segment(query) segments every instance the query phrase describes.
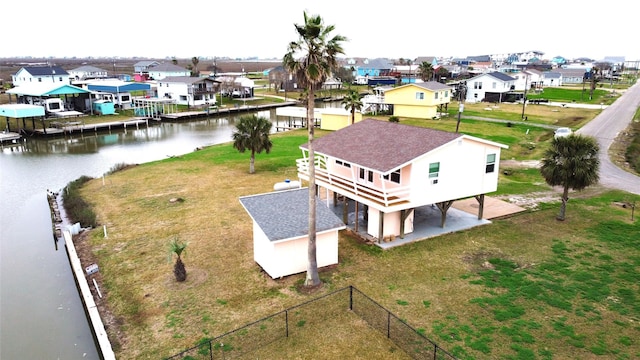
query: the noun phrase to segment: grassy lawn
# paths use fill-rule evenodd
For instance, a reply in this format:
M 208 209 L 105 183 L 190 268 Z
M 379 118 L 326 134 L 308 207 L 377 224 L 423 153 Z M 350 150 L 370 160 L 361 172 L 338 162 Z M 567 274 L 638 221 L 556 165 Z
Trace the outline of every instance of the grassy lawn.
M 477 228 L 384 251 L 342 233 L 339 240 L 339 265 L 322 271 L 323 288 L 311 295 L 298 292 L 304 273 L 273 281 L 253 260 L 252 224 L 237 197 L 272 191 L 274 183 L 296 177 L 295 160 L 301 156 L 298 146 L 307 141 L 306 132 L 300 130 L 274 135 L 272 153 L 256 155 L 256 174 L 249 175 L 249 154 L 240 154 L 229 144 L 221 144 L 181 156 L 120 171 L 87 183 L 81 192 L 98 213 L 98 221 L 109 229 L 106 239 L 100 226 L 78 242 L 80 252 L 101 268 L 97 278 L 105 297 L 99 306 L 108 307 L 111 315 L 104 316 L 118 359 L 156 359 L 169 356 L 193 345 L 326 293 L 352 284 L 460 359 L 554 359 L 578 358 L 629 359 L 640 357 L 640 223 L 618 202 L 639 201 L 640 197 L 614 191 L 572 194 L 565 222 L 556 222 L 557 202 L 542 204 L 535 210 Z M 346 312 L 330 319 L 325 331 L 312 330 L 293 339 L 274 343 L 260 351 L 259 358 L 275 359 L 291 353 L 301 358 L 334 359 L 348 353 L 361 358 L 405 358 L 383 336 L 364 331 L 361 322 Z M 461 131 L 499 141 L 511 146 L 503 158 L 536 159 L 550 136 L 550 130 L 464 119 Z M 501 195 L 549 190 L 534 169 L 513 169 L 500 176 Z M 184 260 L 189 275 L 186 283 L 175 283 L 167 245 L 174 236 L 189 243 Z M 454 118 L 440 121 L 401 119 L 402 123 L 452 130 Z

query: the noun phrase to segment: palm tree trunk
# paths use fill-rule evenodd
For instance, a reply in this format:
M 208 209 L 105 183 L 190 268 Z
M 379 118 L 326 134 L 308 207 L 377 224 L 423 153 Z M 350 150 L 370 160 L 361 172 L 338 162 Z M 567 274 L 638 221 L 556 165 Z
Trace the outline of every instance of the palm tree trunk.
M 252 150 L 250 160 L 250 168 L 249 172 L 250 174 L 254 174 L 255 173 L 255 169 L 254 165 L 255 161 L 255 152 L 256 151 Z
M 568 195 L 569 189 L 568 185 L 565 185 L 561 201 L 562 200 L 559 213 L 556 219 L 560 221 L 564 221 L 565 220 L 566 210 L 566 205 L 568 201 Z
M 309 183 L 308 192 L 309 211 L 308 226 L 309 230 L 308 237 L 308 261 L 307 272 L 305 282 L 305 286 L 309 287 L 313 287 L 320 284 L 316 254 L 316 199 L 315 192 L 316 188 L 315 181 L 315 155 L 313 146 L 314 130 L 314 89 L 310 85 L 308 93 L 307 116 L 308 138 L 309 162 Z

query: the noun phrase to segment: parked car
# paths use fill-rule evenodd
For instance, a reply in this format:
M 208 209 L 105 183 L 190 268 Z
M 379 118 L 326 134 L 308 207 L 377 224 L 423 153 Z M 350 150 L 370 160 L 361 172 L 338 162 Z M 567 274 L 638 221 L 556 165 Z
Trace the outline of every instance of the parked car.
M 566 127 L 562 127 L 557 129 L 554 131 L 554 138 L 566 137 L 572 134 L 572 130 L 570 128 Z

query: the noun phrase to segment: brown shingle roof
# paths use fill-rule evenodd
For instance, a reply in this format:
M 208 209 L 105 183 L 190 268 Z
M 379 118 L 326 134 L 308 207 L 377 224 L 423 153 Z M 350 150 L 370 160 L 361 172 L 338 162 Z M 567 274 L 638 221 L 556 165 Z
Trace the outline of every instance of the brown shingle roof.
M 314 151 L 319 154 L 323 154 L 384 173 L 392 171 L 420 156 L 429 152 L 462 136 L 461 134 L 447 132 L 389 122 L 381 120 L 366 119 L 314 140 Z M 307 149 L 308 143 L 301 146 L 301 148 Z

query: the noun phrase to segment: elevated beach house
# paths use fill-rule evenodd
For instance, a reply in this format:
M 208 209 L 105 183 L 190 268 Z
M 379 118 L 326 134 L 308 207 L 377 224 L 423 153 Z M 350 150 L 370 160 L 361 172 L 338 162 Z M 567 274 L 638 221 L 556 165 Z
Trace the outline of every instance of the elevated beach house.
M 448 210 L 455 200 L 475 197 L 479 203 L 478 219 L 482 218 L 485 194 L 497 191 L 500 155 L 506 145 L 467 135 L 411 126 L 379 120 L 366 119 L 314 140 L 316 186 L 318 194 L 326 197 L 328 203 L 333 196 L 335 205 L 340 198 L 346 202 L 355 202 L 356 212 L 359 207 L 365 211 L 367 234 L 378 242 L 413 232 L 414 209 L 429 205 L 436 206 L 440 209 L 441 219 L 440 226 L 444 227 Z M 298 178 L 309 181 L 309 168 L 308 143 L 301 146 L 303 158 L 297 160 Z M 359 225 L 357 216 L 355 222 L 356 233 Z
M 427 119 L 437 118 L 439 113 L 444 111 L 450 102 L 453 88 L 447 85 L 432 81 L 420 83 L 413 83 L 389 89 L 384 92 L 384 100 L 386 104 L 392 105 L 394 116 L 407 117 Z

